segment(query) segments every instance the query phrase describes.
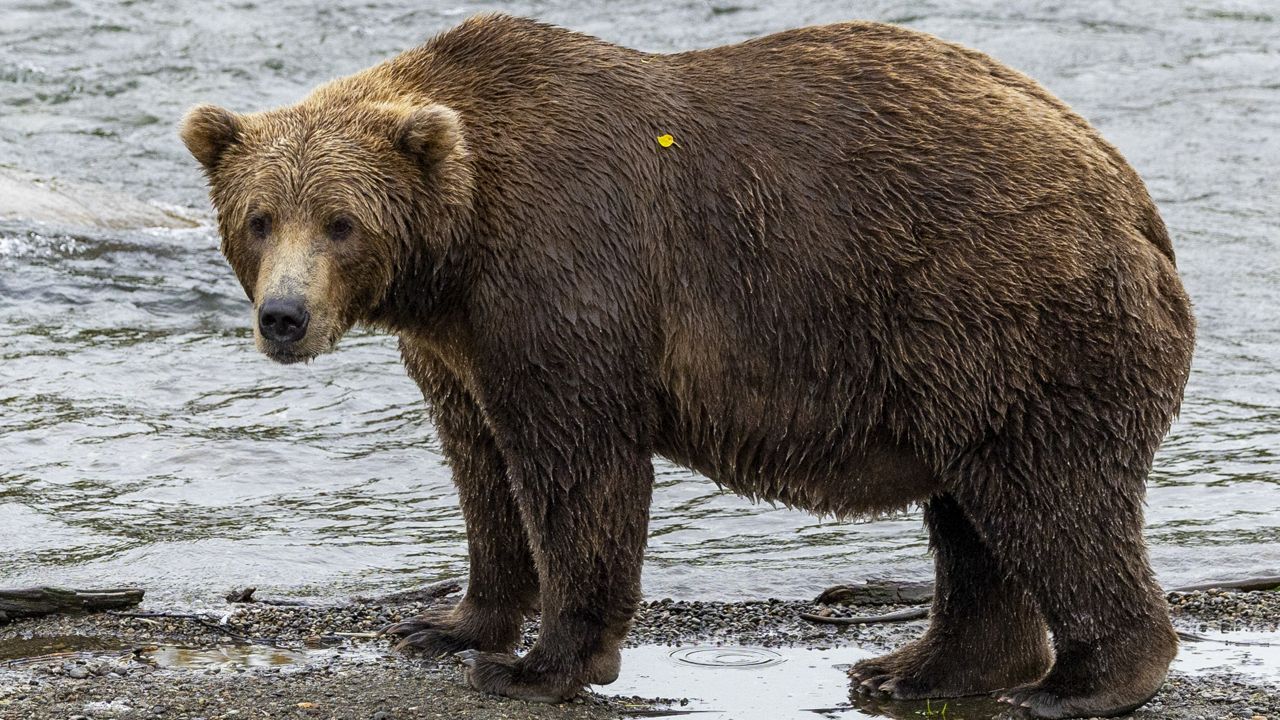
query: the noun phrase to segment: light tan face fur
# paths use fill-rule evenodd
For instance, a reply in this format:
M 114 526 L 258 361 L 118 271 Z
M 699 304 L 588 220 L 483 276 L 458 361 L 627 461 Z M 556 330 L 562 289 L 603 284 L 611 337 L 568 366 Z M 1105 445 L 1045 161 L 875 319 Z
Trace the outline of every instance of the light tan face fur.
M 411 241 L 429 222 L 431 198 L 453 202 L 442 186 L 448 169 L 461 164 L 465 151 L 456 114 L 444 107 L 408 108 L 383 104 L 342 108 L 297 106 L 243 117 L 209 105 L 194 108 L 183 123 L 182 138 L 208 175 L 224 253 L 253 304 L 254 334 L 258 350 L 281 363 L 305 361 L 330 350 L 356 322 L 364 322 L 387 294 Z
M 334 277 L 334 263 L 322 243 L 315 241 L 316 236 L 324 234 L 303 221 L 289 225 L 274 233 L 270 247 L 262 252 L 253 286 L 254 335 L 257 348 L 269 357 L 284 362 L 309 359 L 332 350 L 354 321 L 343 309 L 345 302 L 341 294 L 341 279 Z M 265 301 L 272 298 L 300 298 L 308 317 L 305 336 L 284 352 L 278 343 L 264 337 L 260 312 Z

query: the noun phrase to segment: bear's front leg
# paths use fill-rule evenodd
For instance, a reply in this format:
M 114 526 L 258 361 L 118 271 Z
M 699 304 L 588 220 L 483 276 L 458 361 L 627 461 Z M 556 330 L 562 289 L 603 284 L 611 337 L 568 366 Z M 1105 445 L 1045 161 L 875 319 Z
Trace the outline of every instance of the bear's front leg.
M 574 430 L 561 436 L 542 434 L 514 444 L 507 457 L 540 578 L 541 628 L 537 643 L 523 658 L 501 653 L 469 652 L 459 654 L 471 686 L 481 691 L 534 701 L 559 702 L 575 695 L 587 684 L 608 684 L 617 678 L 620 664 L 619 648 L 640 599 L 640 579 L 653 479 L 651 455 L 637 444 L 635 433 L 624 432 L 603 418 L 580 419 L 548 418 L 529 426 L 567 424 Z
M 469 581 L 465 597 L 456 607 L 411 618 L 388 627 L 384 632 L 400 639 L 397 648 L 439 657 L 470 649 L 508 653 L 518 640 L 523 619 L 536 607 L 538 586 L 536 571 L 506 467 L 482 412 L 464 386 L 427 352 L 405 353 L 406 364 L 429 402 L 445 456 L 449 460 L 465 521 L 468 543 Z

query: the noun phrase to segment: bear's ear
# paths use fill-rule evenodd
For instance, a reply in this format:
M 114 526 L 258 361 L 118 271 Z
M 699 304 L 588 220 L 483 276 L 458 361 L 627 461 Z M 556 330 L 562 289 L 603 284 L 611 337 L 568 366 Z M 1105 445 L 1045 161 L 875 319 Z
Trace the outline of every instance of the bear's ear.
M 424 170 L 432 169 L 457 153 L 465 152 L 465 148 L 460 117 L 454 110 L 442 105 L 435 104 L 413 110 L 401 119 L 395 132 L 394 141 L 397 148 L 419 163 Z
M 243 129 L 241 119 L 235 114 L 223 108 L 211 105 L 199 105 L 189 111 L 181 124 L 180 135 L 184 143 L 193 156 L 210 172 L 214 170 L 227 148 L 239 141 Z

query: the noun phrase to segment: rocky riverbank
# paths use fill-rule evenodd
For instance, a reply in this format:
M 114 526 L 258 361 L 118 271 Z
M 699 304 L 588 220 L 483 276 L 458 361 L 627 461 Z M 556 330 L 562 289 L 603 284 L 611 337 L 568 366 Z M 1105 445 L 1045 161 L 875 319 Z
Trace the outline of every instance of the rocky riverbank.
M 278 606 L 255 603 L 229 605 L 221 612 L 104 614 L 23 621 L 0 628 L 0 718 L 43 720 L 294 718 L 611 718 L 679 709 L 688 688 L 673 687 L 674 698 L 621 698 L 591 692 L 561 706 L 534 705 L 476 694 L 465 687 L 453 662 L 436 662 L 392 653 L 375 632 L 386 625 L 457 597 L 423 600 L 388 599 L 329 605 Z M 879 653 L 919 635 L 924 621 L 844 627 L 800 620 L 800 613 L 867 614 L 868 608 L 828 608 L 801 601 L 769 601 L 738 603 L 660 600 L 644 605 L 628 641 L 635 646 L 732 644 L 756 647 L 826 648 L 857 647 Z M 1160 694 L 1133 718 L 1199 720 L 1230 718 L 1280 720 L 1280 668 L 1214 666 L 1211 654 L 1192 673 L 1176 668 Z M 1184 654 L 1196 655 L 1202 646 L 1244 638 L 1241 650 L 1263 665 L 1280 651 L 1267 646 L 1280 626 L 1280 592 L 1200 592 L 1170 595 L 1171 611 L 1180 630 L 1185 631 Z M 932 709 L 920 703 L 879 703 L 855 697 L 852 706 L 831 708 L 828 716 L 918 718 Z M 988 718 L 998 709 L 979 701 L 961 705 L 947 717 Z M 776 717 L 787 718 L 789 709 L 781 698 Z M 869 612 L 878 613 L 902 608 L 877 606 Z M 528 625 L 526 643 L 537 627 Z

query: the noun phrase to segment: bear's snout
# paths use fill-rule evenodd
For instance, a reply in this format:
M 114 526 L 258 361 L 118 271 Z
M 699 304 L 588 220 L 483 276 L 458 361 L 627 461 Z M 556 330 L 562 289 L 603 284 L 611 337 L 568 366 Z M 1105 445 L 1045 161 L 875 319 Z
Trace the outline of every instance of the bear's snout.
M 259 310 L 258 317 L 259 330 L 262 337 L 274 343 L 289 345 L 297 342 L 305 336 L 310 318 L 303 299 L 295 297 L 272 298 L 265 301 Z

